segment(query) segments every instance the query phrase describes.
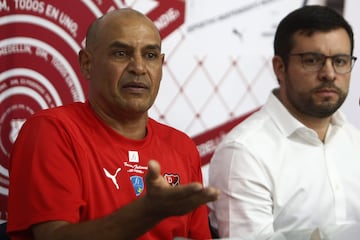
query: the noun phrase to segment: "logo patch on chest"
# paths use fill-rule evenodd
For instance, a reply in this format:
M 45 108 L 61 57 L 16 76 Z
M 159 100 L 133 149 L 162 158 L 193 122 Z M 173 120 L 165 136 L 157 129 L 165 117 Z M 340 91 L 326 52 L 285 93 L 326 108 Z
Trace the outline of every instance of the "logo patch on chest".
M 131 176 L 130 179 L 133 185 L 135 192 L 136 196 L 139 196 L 142 192 L 144 189 L 144 182 L 142 177 L 140 176 Z
M 169 184 L 174 187 L 178 185 L 179 185 L 180 181 L 180 176 L 177 174 L 166 174 L 168 173 L 164 174 L 164 177 Z
M 139 155 L 137 151 L 128 151 L 128 156 L 129 162 L 135 163 L 139 163 Z
M 104 172 L 105 172 L 105 176 L 112 180 L 112 181 L 117 189 L 119 189 L 119 186 L 116 179 L 117 175 L 121 170 L 121 168 L 118 168 L 115 173 L 116 174 L 111 174 L 107 169 L 103 168 Z

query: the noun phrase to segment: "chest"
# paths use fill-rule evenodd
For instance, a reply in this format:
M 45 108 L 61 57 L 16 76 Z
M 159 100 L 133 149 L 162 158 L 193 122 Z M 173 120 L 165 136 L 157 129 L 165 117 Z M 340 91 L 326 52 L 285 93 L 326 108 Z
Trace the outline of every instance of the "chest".
M 191 169 L 191 161 L 190 157 L 167 144 L 160 141 L 154 141 L 148 144 L 138 145 L 125 144 L 121 142 L 109 143 L 92 141 L 82 144 L 81 151 L 75 153 L 77 156 L 79 165 L 78 169 L 81 179 L 82 189 L 84 189 L 82 199 L 89 204 L 86 209 L 87 214 L 104 215 L 142 196 L 146 191 L 145 175 L 148 169 L 147 165 L 149 160 L 156 160 L 160 163 L 161 169 L 161 174 L 171 186 L 188 183 L 194 181 Z M 101 204 L 101 210 L 98 208 Z

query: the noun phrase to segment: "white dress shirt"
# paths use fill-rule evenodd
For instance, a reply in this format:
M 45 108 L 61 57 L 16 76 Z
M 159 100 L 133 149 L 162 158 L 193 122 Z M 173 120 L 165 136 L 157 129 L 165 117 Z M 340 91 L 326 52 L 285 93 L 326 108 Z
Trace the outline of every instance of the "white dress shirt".
M 217 149 L 210 163 L 209 174 L 209 185 L 219 188 L 222 193 L 216 202 L 209 204 L 211 225 L 217 227 L 221 237 L 236 237 L 244 239 L 265 234 L 271 234 L 277 231 L 293 231 L 333 225 L 350 224 L 360 221 L 360 131 L 348 123 L 339 111 L 333 115 L 324 143 L 318 137 L 315 131 L 306 127 L 292 116 L 276 97 L 272 93 L 263 107 L 229 132 Z

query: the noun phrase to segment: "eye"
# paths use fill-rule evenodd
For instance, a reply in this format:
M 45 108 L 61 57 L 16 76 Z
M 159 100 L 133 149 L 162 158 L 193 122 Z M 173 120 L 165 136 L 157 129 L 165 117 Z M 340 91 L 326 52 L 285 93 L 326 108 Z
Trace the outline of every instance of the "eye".
M 123 50 L 114 50 L 112 54 L 113 56 L 118 57 L 124 57 L 128 56 L 128 55 L 127 51 Z
M 342 55 L 338 55 L 340 56 L 334 56 L 333 59 L 333 63 L 337 66 L 344 66 L 348 65 L 350 61 L 350 57 L 348 56 Z
M 316 65 L 323 62 L 323 56 L 319 54 L 311 53 L 306 53 L 308 54 L 303 54 L 302 60 L 304 64 L 309 65 Z
M 159 55 L 158 53 L 152 52 L 147 52 L 145 55 L 146 59 L 152 60 L 153 59 L 157 59 Z

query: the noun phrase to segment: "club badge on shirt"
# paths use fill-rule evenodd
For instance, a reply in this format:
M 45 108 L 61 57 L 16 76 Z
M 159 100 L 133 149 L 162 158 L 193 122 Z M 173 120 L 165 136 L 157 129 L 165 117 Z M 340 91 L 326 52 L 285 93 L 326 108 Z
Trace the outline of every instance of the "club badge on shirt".
M 135 192 L 136 196 L 138 196 L 143 192 L 144 188 L 144 184 L 143 177 L 139 176 L 131 176 L 130 179 L 133 185 Z
M 164 176 L 165 180 L 172 186 L 174 187 L 179 185 L 180 181 L 180 176 L 177 174 L 169 174 L 165 173 Z

